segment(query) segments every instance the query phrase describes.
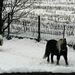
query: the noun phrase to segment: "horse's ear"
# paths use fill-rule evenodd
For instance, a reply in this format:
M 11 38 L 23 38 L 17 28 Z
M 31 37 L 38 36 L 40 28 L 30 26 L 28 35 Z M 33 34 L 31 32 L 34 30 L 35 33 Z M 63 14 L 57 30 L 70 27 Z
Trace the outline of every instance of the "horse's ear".
M 66 42 L 66 37 L 65 40 Z
M 62 40 L 61 38 L 60 40 Z
M 66 42 L 66 38 L 64 38 L 65 43 Z
M 66 38 L 63 39 L 66 40 Z

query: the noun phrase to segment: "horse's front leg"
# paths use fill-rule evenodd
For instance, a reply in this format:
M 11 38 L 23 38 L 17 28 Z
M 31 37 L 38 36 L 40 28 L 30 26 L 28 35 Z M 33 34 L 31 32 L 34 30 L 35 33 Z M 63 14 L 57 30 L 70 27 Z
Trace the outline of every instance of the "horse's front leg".
M 63 55 L 63 56 L 65 60 L 66 65 L 68 65 L 68 63 L 67 56 Z
M 60 55 L 57 55 L 57 61 L 56 65 L 59 65 Z
M 53 54 L 51 54 L 51 63 L 55 62 L 53 60 Z
M 48 64 L 50 60 L 49 58 L 49 54 L 48 56 L 47 60 Z

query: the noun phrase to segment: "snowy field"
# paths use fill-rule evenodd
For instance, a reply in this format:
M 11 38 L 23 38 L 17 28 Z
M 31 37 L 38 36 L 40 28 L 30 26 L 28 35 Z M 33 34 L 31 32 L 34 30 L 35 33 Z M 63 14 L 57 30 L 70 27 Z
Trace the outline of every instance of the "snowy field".
M 71 48 L 68 47 L 68 58 L 69 66 L 66 66 L 65 63 L 64 59 L 61 55 L 60 62 L 59 60 L 60 65 L 56 65 L 56 59 L 55 55 L 54 58 L 55 62 L 53 64 L 49 63 L 47 63 L 46 59 L 42 59 L 45 51 L 46 41 L 37 42 L 34 40 L 26 39 L 22 39 L 12 38 L 12 40 L 9 40 L 9 41 L 4 38 L 4 42 L 3 46 L 0 46 L 0 73 L 4 73 L 5 71 L 5 73 L 18 72 L 51 72 L 55 73 L 53 72 L 58 73 L 56 72 L 64 73 L 68 73 L 75 72 L 75 51 Z M 69 40 L 71 39 L 70 37 Z

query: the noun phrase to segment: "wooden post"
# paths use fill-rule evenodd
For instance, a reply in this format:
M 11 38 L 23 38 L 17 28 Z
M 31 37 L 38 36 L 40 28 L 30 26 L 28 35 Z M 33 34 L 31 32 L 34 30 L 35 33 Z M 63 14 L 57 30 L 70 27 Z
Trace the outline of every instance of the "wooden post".
M 25 31 L 26 21 L 23 21 L 24 33 L 26 30 Z
M 4 34 L 3 33 L 2 26 L 3 28 L 2 16 L 2 10 L 3 4 L 3 0 L 0 0 L 0 35 Z
M 8 32 L 7 39 L 10 40 L 12 38 L 9 36 L 10 32 L 10 13 L 8 13 Z
M 64 24 L 63 34 L 63 38 L 65 38 L 65 26 Z
M 39 43 L 40 39 L 40 16 L 38 16 L 38 38 L 37 40 Z

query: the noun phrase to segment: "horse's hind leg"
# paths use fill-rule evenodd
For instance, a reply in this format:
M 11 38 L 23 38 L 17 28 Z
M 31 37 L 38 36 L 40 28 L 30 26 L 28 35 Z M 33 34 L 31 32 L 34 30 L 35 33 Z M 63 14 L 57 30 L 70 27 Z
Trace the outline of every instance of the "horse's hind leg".
M 49 63 L 50 60 L 49 57 L 50 54 L 48 54 L 47 62 Z
M 53 54 L 51 54 L 51 63 L 55 62 L 53 60 Z

